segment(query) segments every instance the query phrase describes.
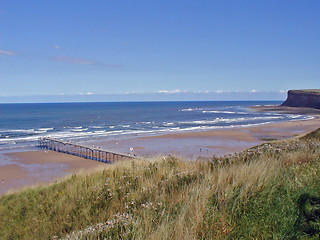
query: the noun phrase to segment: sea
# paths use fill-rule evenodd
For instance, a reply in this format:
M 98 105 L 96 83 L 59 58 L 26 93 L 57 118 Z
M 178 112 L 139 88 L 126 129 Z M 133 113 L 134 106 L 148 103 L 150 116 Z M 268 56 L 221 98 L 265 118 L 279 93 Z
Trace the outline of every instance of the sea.
M 226 128 L 245 127 L 287 121 L 305 120 L 313 117 L 309 116 L 292 114 L 284 114 L 273 112 L 256 112 L 249 106 L 266 105 L 278 105 L 282 102 L 274 101 L 225 101 L 189 102 L 117 102 L 95 103 L 50 103 L 0 104 L 0 152 L 6 152 L 32 150 L 36 148 L 38 139 L 42 137 L 49 137 L 66 141 L 83 142 L 91 140 L 113 139 L 166 134 L 193 131 L 203 131 Z

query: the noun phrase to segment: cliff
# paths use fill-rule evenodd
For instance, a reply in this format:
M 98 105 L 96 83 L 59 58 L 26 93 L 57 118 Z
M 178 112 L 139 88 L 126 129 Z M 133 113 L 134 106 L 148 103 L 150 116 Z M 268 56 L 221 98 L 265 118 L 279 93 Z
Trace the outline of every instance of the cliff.
M 289 89 L 287 98 L 285 102 L 281 104 L 281 106 L 296 107 L 304 107 L 320 109 L 320 89 L 311 89 L 309 90 L 290 90 Z

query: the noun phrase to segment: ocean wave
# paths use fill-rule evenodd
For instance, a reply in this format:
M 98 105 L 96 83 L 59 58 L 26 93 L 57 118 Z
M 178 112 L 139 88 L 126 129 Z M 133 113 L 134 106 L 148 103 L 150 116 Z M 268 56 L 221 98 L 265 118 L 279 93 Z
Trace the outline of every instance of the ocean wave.
M 30 133 L 35 131 L 35 129 L 2 129 L 0 130 L 1 132 L 14 133 Z
M 289 118 L 294 119 L 295 119 L 303 117 L 303 115 L 287 115 Z
M 105 128 L 102 126 L 90 126 L 90 128 L 99 129 Z
M 223 111 L 209 110 L 205 110 L 201 112 L 204 113 L 218 113 L 231 114 L 235 114 L 238 112 L 227 111 Z
M 238 118 L 217 118 L 213 120 L 204 120 L 188 121 L 178 122 L 178 124 L 201 125 L 213 124 L 222 123 L 229 123 L 242 122 L 246 122 L 258 120 L 263 120 L 282 119 L 285 117 L 281 116 L 270 116 L 266 117 L 258 117 L 246 118 L 242 117 Z
M 310 120 L 316 118 L 313 116 L 301 116 L 301 118 L 296 117 L 290 118 L 293 119 L 289 121 L 297 121 L 306 120 Z
M 180 127 L 176 127 L 175 128 L 171 128 L 167 129 L 170 131 L 174 131 L 182 129 Z
M 210 110 L 205 110 L 201 112 L 204 113 L 211 113 L 226 114 L 236 114 L 247 115 L 250 113 L 246 112 L 242 112 L 230 111 L 226 111 Z
M 197 108 L 188 108 L 184 109 L 180 109 L 179 111 L 185 112 L 192 111 L 198 111 L 201 109 Z
M 23 137 L 9 138 L 11 139 L 7 138 L 2 138 L 1 137 L 0 142 L 5 143 L 21 141 L 34 141 L 38 139 L 38 136 L 29 136 L 27 137 Z
M 83 132 L 88 130 L 88 128 L 78 129 L 80 128 L 76 128 L 71 130 L 74 132 Z
M 49 131 L 55 129 L 51 127 L 49 128 L 38 128 L 39 131 Z
M 147 124 L 156 123 L 154 122 L 149 121 L 145 122 L 138 122 L 135 124 Z
M 43 130 L 37 129 L 38 130 L 32 129 L 11 129 L 7 130 L 8 129 L 4 130 L 0 130 L 2 136 L 3 135 L 8 135 L 5 137 L 9 137 L 13 135 L 30 135 L 39 134 L 47 132 L 47 130 Z
M 315 119 L 315 117 L 313 116 L 307 116 L 302 120 L 308 120 Z
M 175 124 L 172 122 L 164 122 L 163 125 L 166 126 L 171 126 Z
M 104 130 L 100 130 L 102 131 L 95 131 L 92 133 L 99 134 L 107 132 Z

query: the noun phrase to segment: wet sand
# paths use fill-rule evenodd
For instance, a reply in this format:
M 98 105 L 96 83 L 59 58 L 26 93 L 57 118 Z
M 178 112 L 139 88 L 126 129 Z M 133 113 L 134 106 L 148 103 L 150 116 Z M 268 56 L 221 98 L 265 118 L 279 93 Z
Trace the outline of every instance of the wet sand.
M 139 137 L 129 138 L 120 140 L 102 141 L 95 143 L 105 149 L 109 149 L 115 151 L 128 153 L 130 147 L 133 147 L 135 152 L 139 156 L 149 156 L 174 154 L 188 160 L 193 160 L 200 156 L 204 156 L 209 157 L 214 155 L 221 156 L 226 154 L 244 150 L 267 141 L 284 139 L 301 135 L 312 131 L 320 127 L 320 118 L 315 116 L 315 118 L 310 120 L 285 122 L 249 127 L 212 130 L 213 131 L 191 132 L 167 134 L 157 136 Z
M 63 177 L 69 174 L 75 173 L 81 171 L 90 170 L 99 167 L 107 167 L 107 164 L 92 160 L 86 159 L 71 155 L 69 155 L 52 151 L 46 151 L 33 151 L 12 153 L 4 154 L 4 157 L 9 158 L 12 164 L 0 166 L 0 181 L 0 185 L 0 195 L 12 189 L 16 189 L 36 184 L 54 182 Z
M 265 105 L 263 106 L 251 106 L 250 108 L 255 111 L 266 112 L 277 112 L 289 114 L 312 115 L 320 115 L 320 109 L 311 108 L 303 107 L 290 107 L 286 106 L 270 105 Z
M 175 133 L 156 136 L 140 137 L 134 137 L 118 140 L 105 140 L 93 143 L 97 146 L 101 146 L 104 149 L 112 150 L 118 152 L 129 153 L 129 148 L 133 146 L 135 154 L 139 156 L 152 156 L 173 154 L 182 157 L 187 160 L 193 160 L 200 156 L 209 157 L 215 155 L 219 156 L 234 152 L 241 151 L 259 144 L 268 140 L 283 139 L 302 135 L 310 132 L 320 127 L 320 119 L 318 114 L 314 119 L 301 121 L 284 122 L 251 127 L 222 129 L 210 131 Z M 3 178 L 4 183 L 0 183 L 0 195 L 6 192 L 10 189 L 15 189 L 40 183 L 54 182 L 58 179 L 67 175 L 84 169 L 88 170 L 99 167 L 108 167 L 108 164 L 103 163 L 57 152 L 44 151 L 33 151 L 4 154 L 11 161 L 5 161 L 9 164 L 0 167 L 0 182 Z M 92 140 L 86 144 L 92 145 Z

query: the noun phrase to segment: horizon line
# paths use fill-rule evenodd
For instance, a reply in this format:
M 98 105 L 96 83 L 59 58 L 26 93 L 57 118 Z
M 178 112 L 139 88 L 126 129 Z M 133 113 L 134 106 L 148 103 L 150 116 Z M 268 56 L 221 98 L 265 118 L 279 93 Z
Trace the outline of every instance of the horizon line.
M 0 104 L 52 104 L 71 103 L 155 103 L 160 102 L 158 103 L 173 102 L 283 102 L 283 100 L 262 100 L 256 99 L 254 100 L 150 100 L 130 101 L 82 101 L 78 101 L 52 102 L 0 102 Z

